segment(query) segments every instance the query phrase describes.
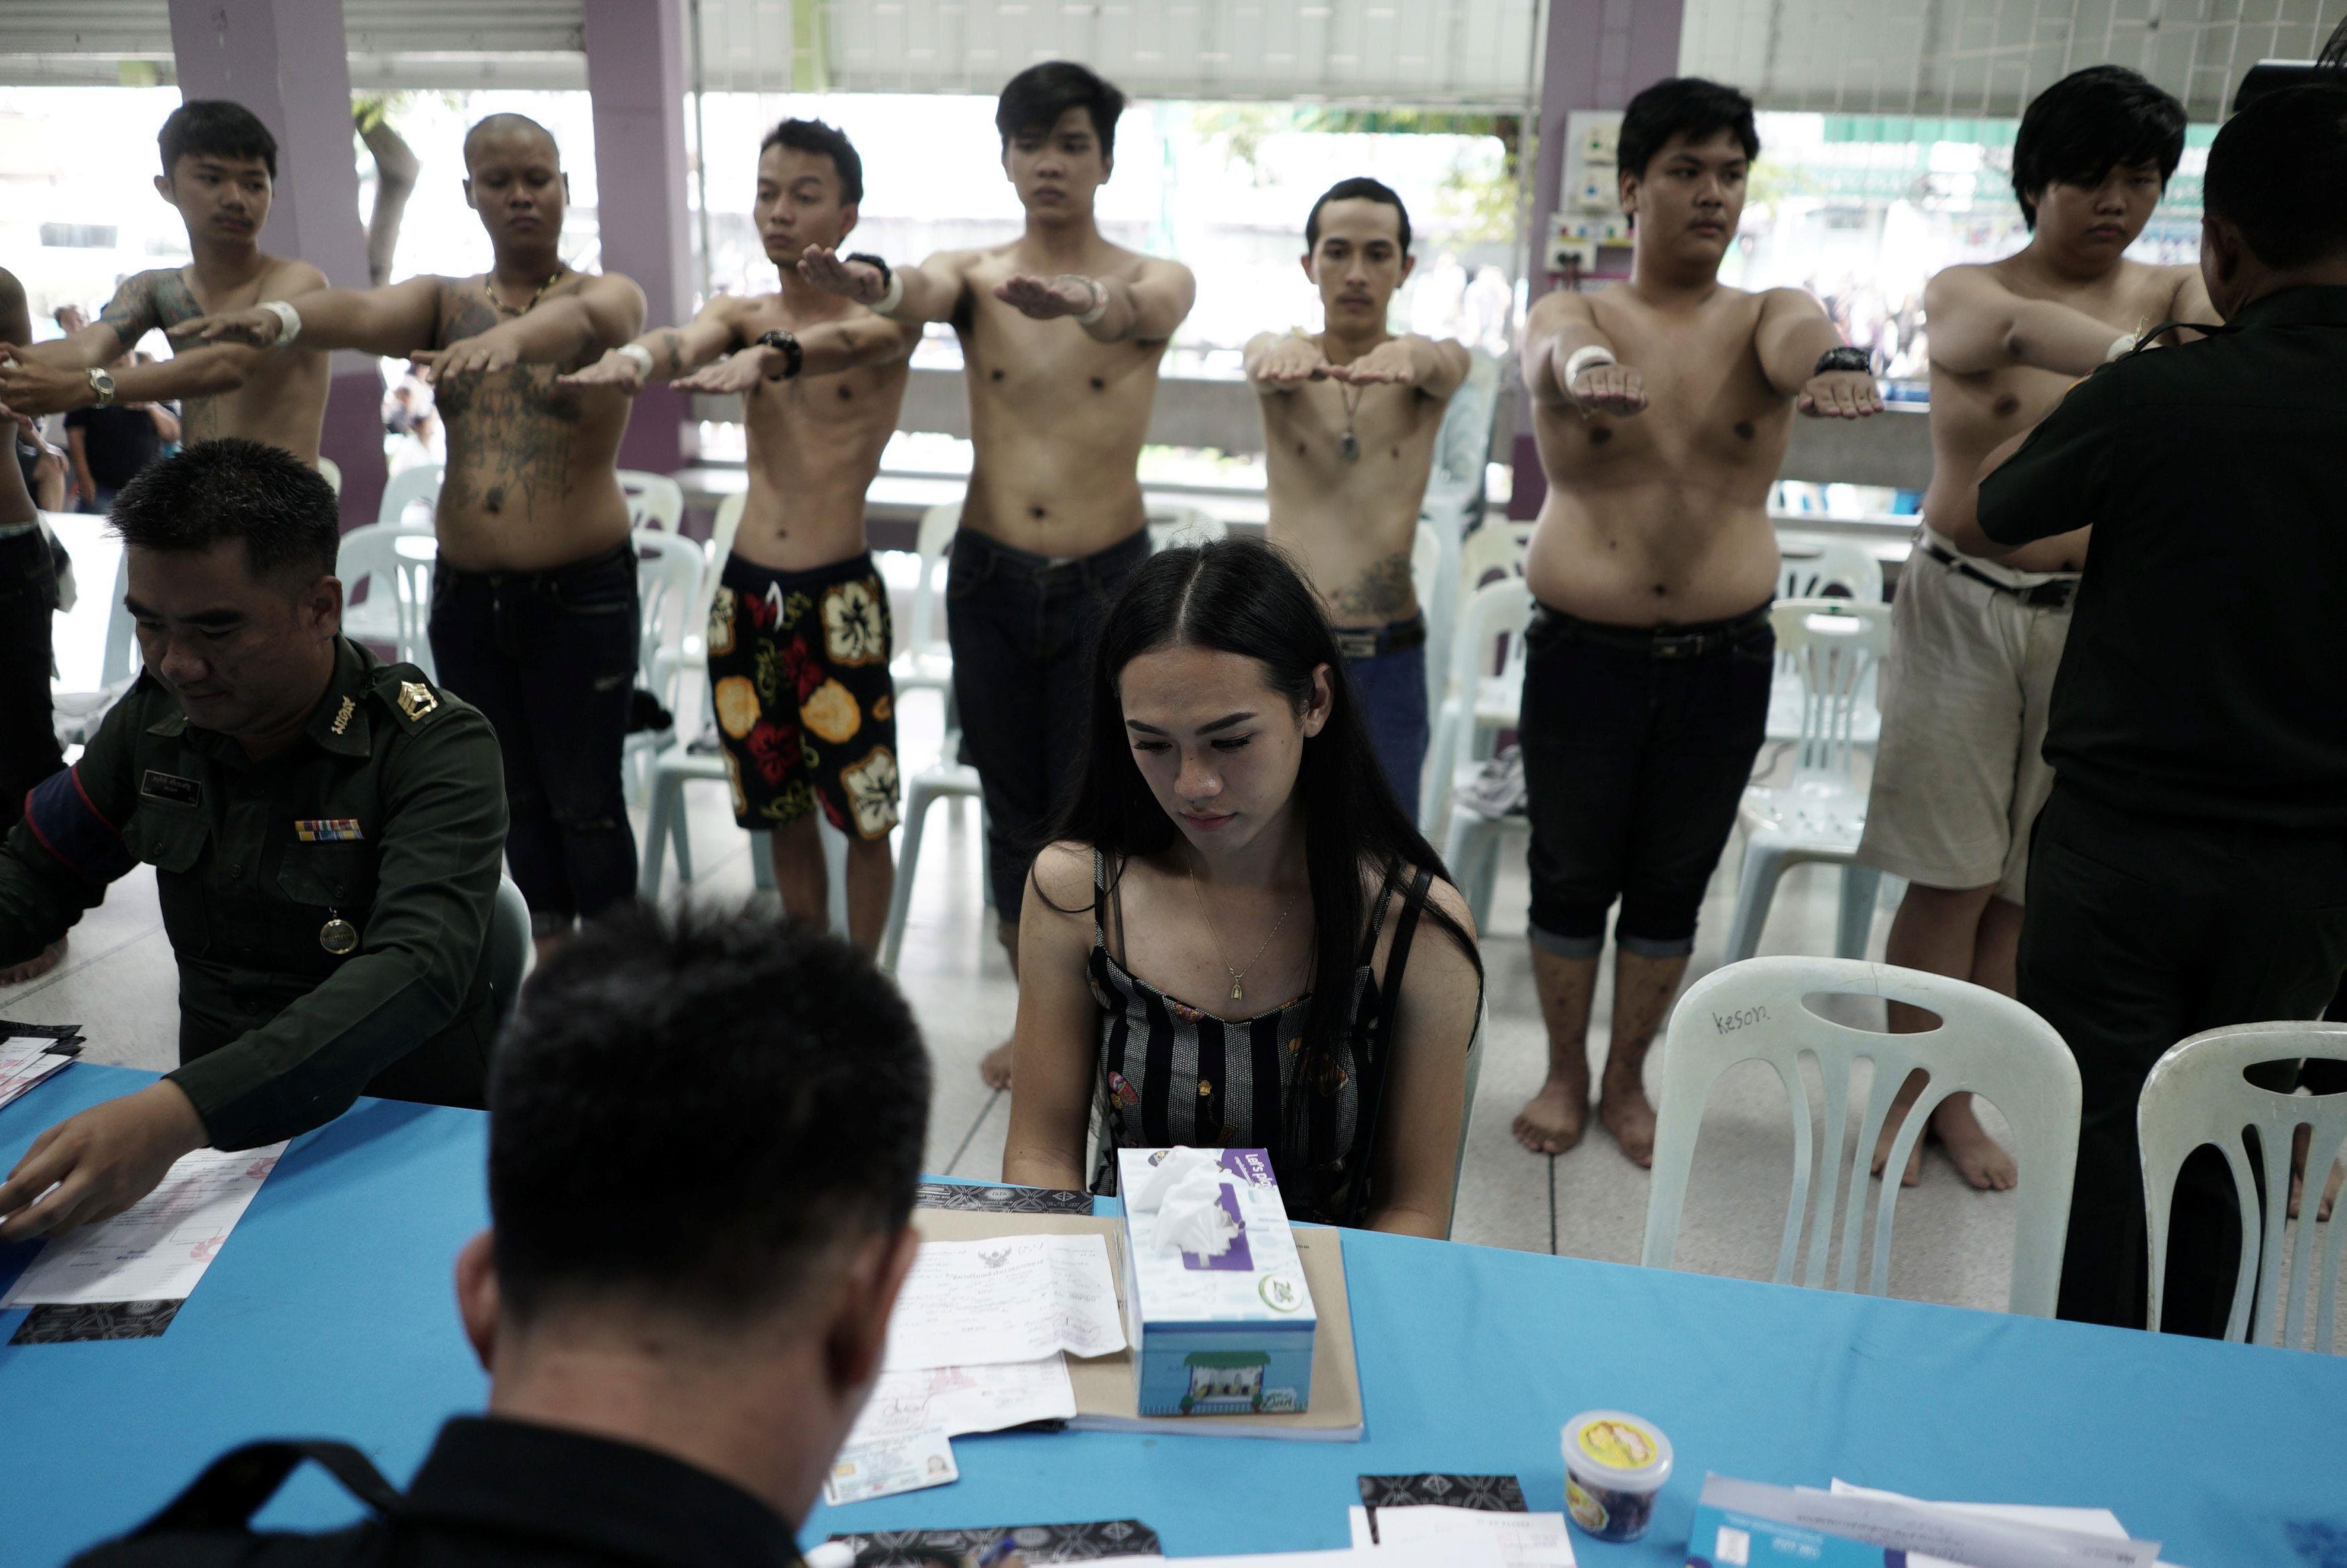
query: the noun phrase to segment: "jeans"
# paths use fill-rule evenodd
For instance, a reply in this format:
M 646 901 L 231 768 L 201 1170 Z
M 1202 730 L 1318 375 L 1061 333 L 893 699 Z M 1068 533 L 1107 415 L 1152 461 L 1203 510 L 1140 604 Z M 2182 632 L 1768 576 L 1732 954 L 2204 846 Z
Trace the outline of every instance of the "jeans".
M 1423 645 L 1346 661 L 1346 668 L 1383 773 L 1405 816 L 1415 820 L 1419 812 L 1422 773 L 1430 739 L 1425 648 Z
M 528 900 L 538 934 L 554 933 L 634 894 L 636 851 L 620 773 L 638 661 L 640 601 L 636 562 L 631 545 L 622 545 L 578 563 L 538 572 L 469 572 L 441 564 L 435 572 L 428 632 L 442 684 L 488 718 L 499 739 L 509 811 L 507 855 L 513 880 Z
M 2141 1088 L 2151 1066 L 2169 1047 L 2203 1030 L 2238 1023 L 2315 1018 L 2331 999 L 2347 961 L 2347 830 L 2298 831 L 2146 816 L 2086 797 L 2058 780 L 2034 827 L 2018 966 L 2018 998 L 2058 1031 L 2077 1061 L 2083 1095 L 2079 1150 L 2056 1315 L 2072 1319 L 2140 1328 L 2146 1319 L 2148 1266 L 2137 1115 Z M 2221 1155 L 2203 1147 L 2180 1170 L 2173 1200 L 2162 1329 L 2216 1337 L 2227 1327 L 2241 1238 L 2234 1186 Z M 2250 1070 L 2268 1087 L 2288 1092 L 2299 1067 L 2290 1060 Z
M 1080 770 L 1090 702 L 1093 648 L 1102 615 L 1128 575 L 1151 553 L 1145 531 L 1089 556 L 1055 562 L 964 528 L 954 536 L 947 589 L 947 622 L 964 758 L 979 773 L 988 817 L 988 873 L 999 919 L 1017 921 L 1029 867 L 1049 830 L 1061 790 Z
M 26 792 L 65 765 L 54 731 L 51 704 L 52 614 L 57 605 L 57 580 L 46 535 L 37 524 L 0 538 L 0 834 L 22 818 Z
M 1619 897 L 1616 944 L 1644 958 L 1681 957 L 1692 952 L 1698 906 L 1731 832 L 1766 728 L 1776 641 L 1763 607 L 1730 620 L 1680 627 L 1629 628 L 1584 622 L 1541 606 L 1529 627 L 1520 736 L 1530 821 L 1531 929 L 1533 942 L 1563 957 L 1594 958 L 1604 947 L 1606 911 Z

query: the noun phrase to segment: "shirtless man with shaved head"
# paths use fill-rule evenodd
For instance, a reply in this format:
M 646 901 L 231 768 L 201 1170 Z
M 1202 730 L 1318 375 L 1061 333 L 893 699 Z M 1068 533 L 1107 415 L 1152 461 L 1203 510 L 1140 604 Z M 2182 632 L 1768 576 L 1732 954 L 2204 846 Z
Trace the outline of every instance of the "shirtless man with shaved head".
M 800 266 L 808 279 L 899 322 L 951 321 L 963 350 L 976 454 L 948 582 L 948 627 L 964 745 L 979 775 L 989 818 L 988 869 L 1003 945 L 1016 962 L 1018 921 L 1032 852 L 1046 834 L 1058 785 L 1076 760 L 1099 613 L 1149 548 L 1136 464 L 1151 416 L 1162 353 L 1194 301 L 1194 281 L 1187 268 L 1111 245 L 1094 221 L 1094 193 L 1112 173 L 1114 129 L 1124 95 L 1081 66 L 1054 61 L 1023 70 L 1004 87 L 997 112 L 1005 168 L 1027 213 L 1022 237 L 1002 247 L 938 253 L 917 267 L 893 270 L 812 246 Z M 989 1054 L 980 1070 L 989 1084 L 1009 1085 L 1009 1044 Z
M 635 849 L 621 789 L 620 765 L 638 655 L 637 565 L 615 463 L 631 401 L 620 388 L 563 386 L 558 379 L 636 335 L 644 322 L 643 294 L 628 278 L 578 272 L 557 254 L 569 188 L 552 136 L 527 117 L 499 113 L 474 125 L 465 140 L 466 193 L 493 244 L 494 269 L 475 278 L 420 277 L 369 291 L 329 289 L 187 323 L 187 341 L 354 350 L 415 360 L 434 378 L 449 453 L 435 520 L 439 546 L 429 629 L 438 680 L 488 716 L 499 737 L 510 814 L 507 850 L 512 875 L 529 902 L 541 954 L 579 919 L 634 894 Z

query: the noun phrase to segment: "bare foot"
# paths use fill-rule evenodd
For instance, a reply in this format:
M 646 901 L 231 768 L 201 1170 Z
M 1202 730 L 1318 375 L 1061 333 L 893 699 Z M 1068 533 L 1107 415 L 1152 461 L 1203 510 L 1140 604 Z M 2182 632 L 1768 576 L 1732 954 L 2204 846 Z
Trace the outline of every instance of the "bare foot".
M 1908 1082 L 1899 1091 L 1886 1115 L 1872 1157 L 1871 1167 L 1873 1176 L 1880 1177 L 1883 1175 L 1893 1143 L 1903 1125 L 1906 1115 L 1920 1095 L 1928 1080 L 1926 1074 L 1911 1073 Z M 1911 1151 L 1901 1180 L 1902 1186 L 1914 1187 L 1920 1184 L 1920 1170 L 1924 1137 L 1919 1136 Z
M 1568 1084 L 1551 1076 L 1540 1092 L 1528 1101 L 1512 1124 L 1512 1134 L 1520 1144 L 1532 1153 L 1551 1156 L 1566 1152 L 1577 1145 L 1583 1136 L 1588 1112 L 1588 1084 L 1585 1077 Z
M 2294 1132 L 2291 1184 L 2288 1210 L 2289 1218 L 2300 1218 L 2305 1168 L 2310 1155 L 2311 1128 L 2301 1124 Z M 2318 1213 L 2318 1220 L 2330 1222 L 2343 1184 L 2347 1184 L 2347 1165 L 2334 1164 Z
M 15 965 L 0 969 L 0 985 L 12 985 L 34 979 L 53 970 L 61 961 L 67 948 L 67 939 L 60 938 L 34 957 Z
M 1616 1139 L 1625 1155 L 1639 1166 L 1651 1168 L 1657 1118 L 1636 1079 L 1620 1080 L 1609 1074 L 1602 1089 L 1598 1108 L 1601 1122 Z
M 2010 1191 L 2017 1185 L 2017 1166 L 2011 1155 L 1992 1138 L 1979 1123 L 1969 1094 L 1952 1095 L 1932 1113 L 1932 1130 L 1942 1140 L 1950 1158 L 1964 1180 L 1976 1190 Z M 1915 1184 L 1911 1173 L 1907 1185 Z
M 990 1088 L 998 1091 L 1006 1090 L 1010 1086 L 1012 1074 L 1013 1042 L 1006 1041 L 985 1054 L 979 1066 L 980 1078 Z

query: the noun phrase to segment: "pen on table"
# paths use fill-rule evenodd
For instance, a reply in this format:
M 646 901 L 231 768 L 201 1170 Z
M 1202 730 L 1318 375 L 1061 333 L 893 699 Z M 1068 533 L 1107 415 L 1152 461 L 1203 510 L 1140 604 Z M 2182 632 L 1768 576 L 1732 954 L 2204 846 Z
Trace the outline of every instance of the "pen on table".
M 975 1562 L 974 1568 L 998 1568 L 1013 1552 L 1015 1544 L 1012 1533 L 1006 1532 Z

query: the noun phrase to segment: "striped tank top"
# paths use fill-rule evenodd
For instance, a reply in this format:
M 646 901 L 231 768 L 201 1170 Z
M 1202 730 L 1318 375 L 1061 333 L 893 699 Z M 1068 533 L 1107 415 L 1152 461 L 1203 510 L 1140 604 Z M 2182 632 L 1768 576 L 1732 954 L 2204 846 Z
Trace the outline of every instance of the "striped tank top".
M 1373 962 L 1384 915 L 1402 868 L 1389 869 L 1358 963 L 1347 978 L 1352 1022 L 1334 1055 L 1301 1081 L 1304 1035 L 1312 993 L 1246 1020 L 1224 1020 L 1171 997 L 1132 974 L 1108 944 L 1104 915 L 1114 896 L 1108 889 L 1105 857 L 1094 850 L 1095 932 L 1088 961 L 1089 987 L 1103 1016 L 1094 1093 L 1099 1157 L 1091 1191 L 1114 1196 L 1117 1149 L 1174 1146 L 1262 1147 L 1269 1152 L 1288 1216 L 1299 1221 L 1359 1226 L 1370 1209 L 1371 1154 L 1382 1111 L 1392 1022 L 1411 942 L 1431 881 L 1430 873 L 1412 867 L 1381 985 Z

